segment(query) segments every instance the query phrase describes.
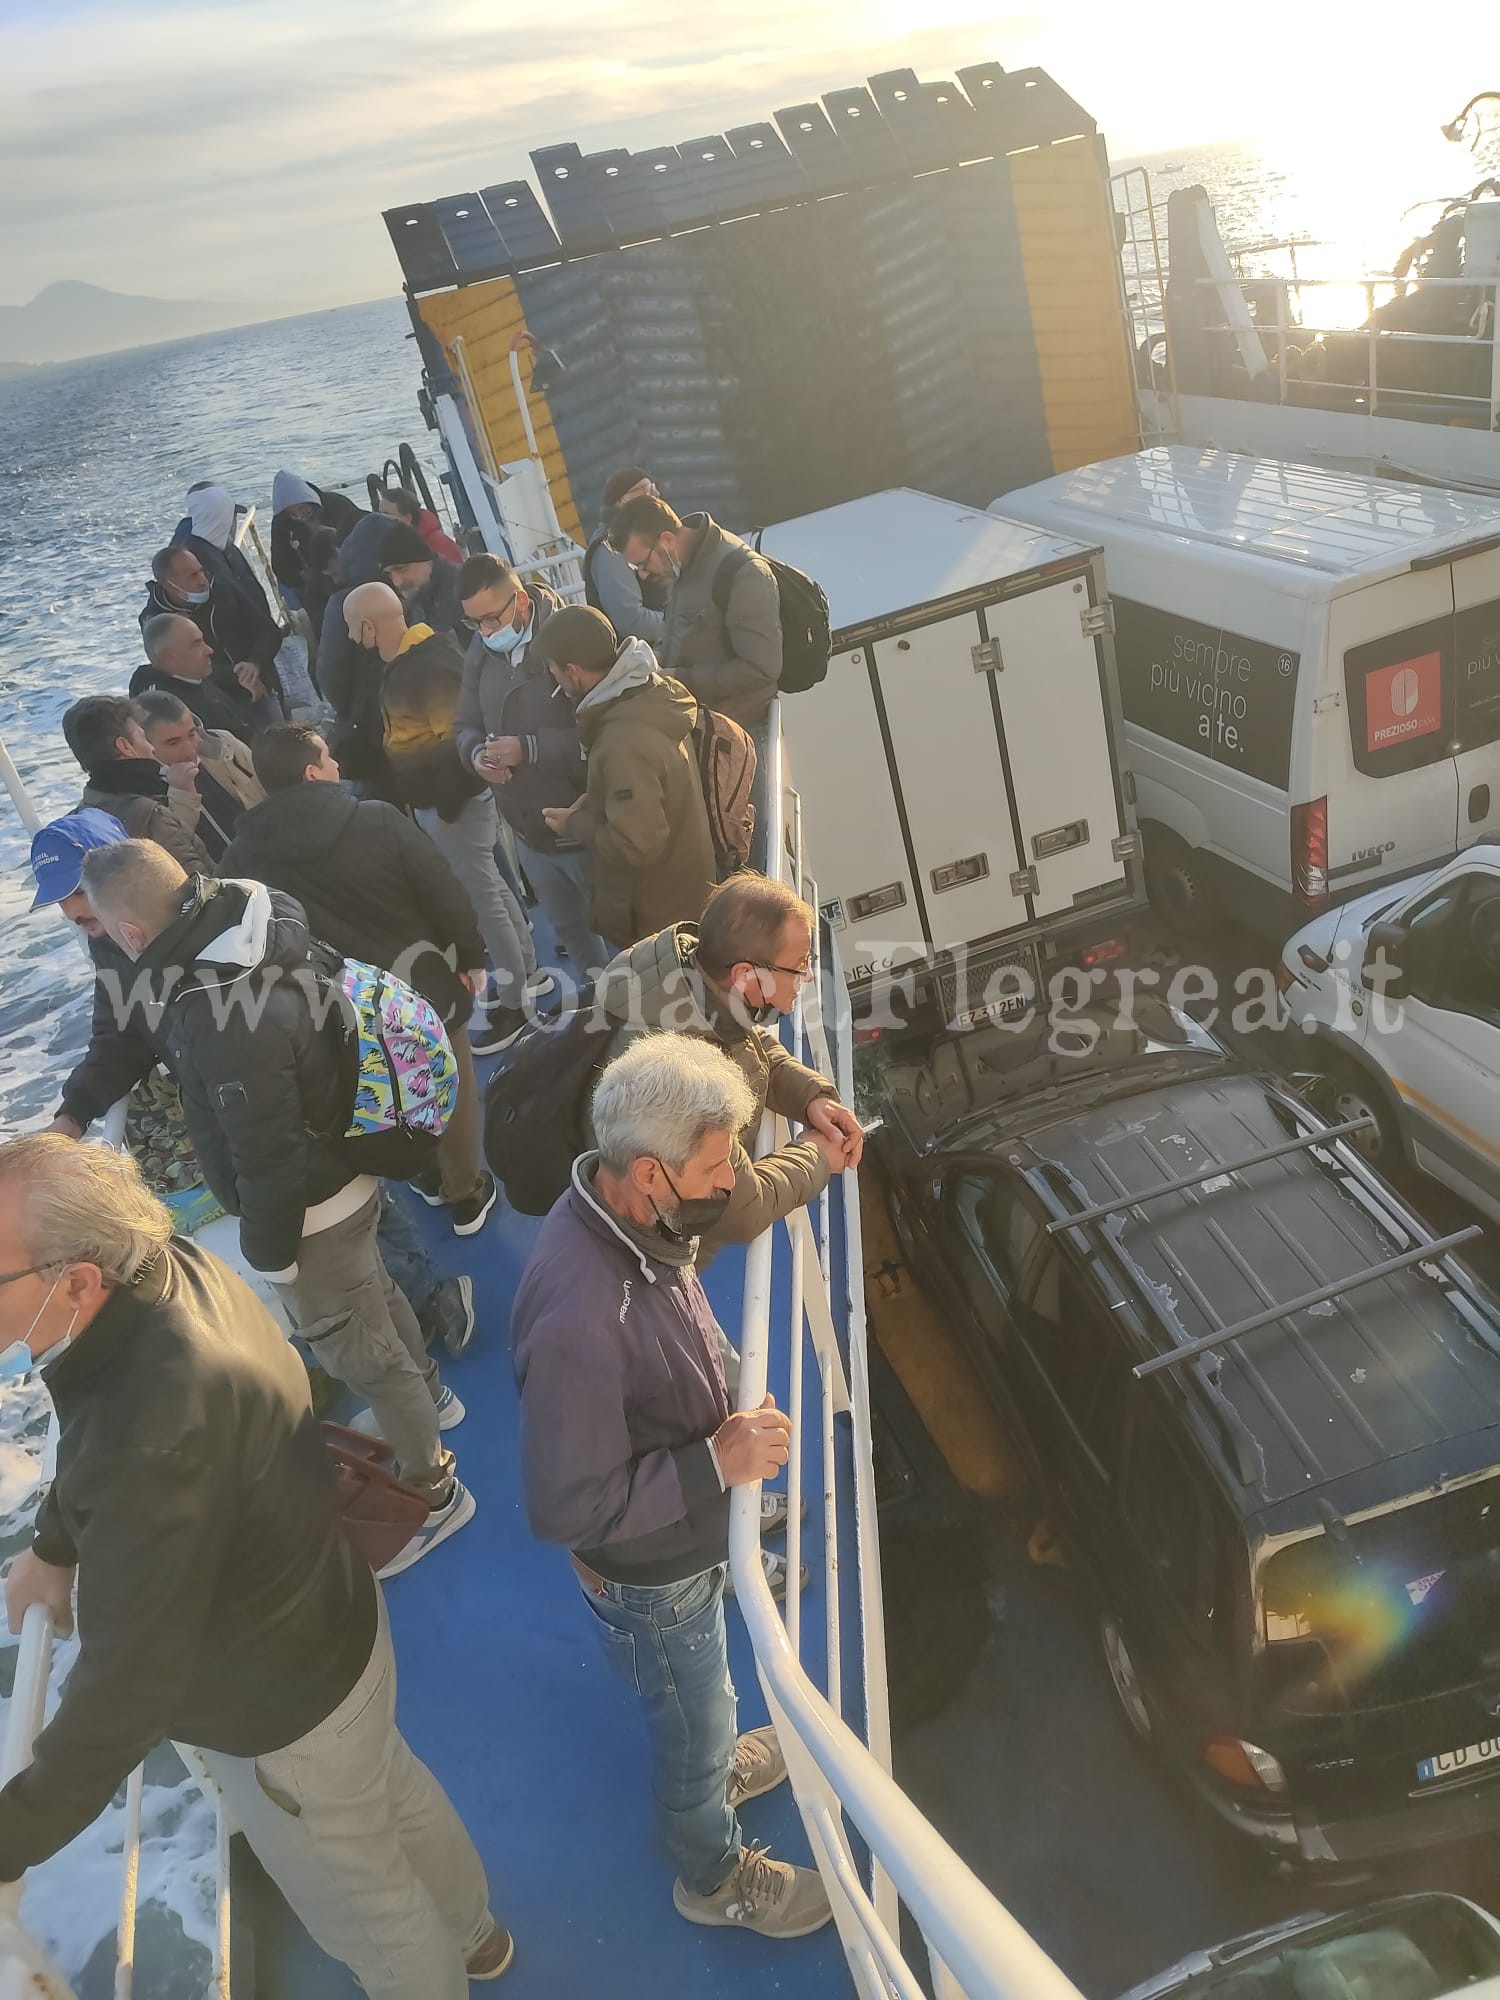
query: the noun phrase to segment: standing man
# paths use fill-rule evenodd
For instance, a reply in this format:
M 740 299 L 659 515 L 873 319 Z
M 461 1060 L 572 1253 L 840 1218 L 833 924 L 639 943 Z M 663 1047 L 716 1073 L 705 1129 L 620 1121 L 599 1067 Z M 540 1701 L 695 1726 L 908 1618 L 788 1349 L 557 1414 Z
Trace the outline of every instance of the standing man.
M 171 1232 L 171 1218 L 124 1155 L 42 1134 L 0 1143 L 0 1346 L 7 1375 L 42 1367 L 60 1429 L 56 1476 L 38 1511 L 32 1548 L 14 1558 L 5 1582 L 10 1630 L 17 1633 L 29 1605 L 46 1604 L 61 1631 L 72 1632 L 76 1582 L 81 1650 L 29 1765 L 0 1790 L 0 1880 L 13 1881 L 82 1832 L 156 1743 L 173 1738 L 198 1745 L 238 1827 L 317 1944 L 350 1967 L 372 2000 L 464 2000 L 468 1979 L 496 1979 L 513 1957 L 513 1941 L 490 1913 L 483 1865 L 446 1795 L 396 1731 L 394 1656 L 381 1592 L 341 1531 L 336 1482 L 311 1408 L 306 1371 L 253 1291 L 211 1255 Z
M 557 612 L 537 643 L 557 685 L 572 706 L 587 761 L 586 794 L 576 805 L 544 809 L 543 819 L 558 838 L 582 838 L 594 863 L 593 921 L 600 936 L 619 949 L 677 921 L 695 921 L 715 884 L 715 857 L 692 735 L 699 707 L 681 684 L 658 673 L 652 648 L 639 638 L 619 644 L 608 620 L 594 608 L 573 606 Z
M 580 986 L 610 957 L 590 921 L 591 883 L 586 851 L 576 836 L 555 833 L 544 817 L 550 808 L 571 807 L 584 790 L 585 762 L 570 706 L 551 677 L 537 642 L 562 601 L 543 585 L 525 589 L 513 569 L 490 554 L 468 558 L 458 574 L 463 613 L 476 630 L 465 656 L 463 686 L 456 715 L 458 746 L 464 762 L 493 787 L 499 810 L 515 834 L 520 863 Z
M 663 670 L 679 679 L 703 704 L 748 727 L 764 718 L 777 691 L 783 666 L 779 587 L 768 564 L 737 537 L 724 530 L 705 512 L 681 519 L 661 498 L 642 496 L 619 505 L 609 526 L 609 545 L 627 561 L 642 581 L 655 579 L 669 585 L 665 630 L 658 648 Z
M 415 527 L 398 518 L 393 523 L 382 547 L 383 576 L 404 603 L 410 624 L 424 623 L 438 632 L 455 635 L 465 647 L 472 634 L 463 614 L 458 587 L 459 563 L 435 553 Z
M 337 978 L 342 956 L 311 936 L 300 904 L 256 882 L 189 880 L 170 858 L 145 842 L 130 841 L 93 850 L 85 859 L 81 884 L 106 932 L 134 961 L 157 999 L 194 1149 L 208 1185 L 226 1211 L 238 1216 L 244 1260 L 277 1286 L 289 1318 L 325 1369 L 364 1397 L 397 1457 L 402 1478 L 429 1500 L 429 1518 L 381 1574 L 397 1575 L 467 1523 L 476 1507 L 439 1435 L 464 1420 L 464 1405 L 442 1383 L 409 1303 L 388 1276 L 378 1250 L 379 1182 L 352 1165 L 343 1140 L 352 1111 L 354 1075 L 342 1011 L 327 1002 L 327 982 Z
M 473 1041 L 474 1053 L 491 1054 L 509 1045 L 525 1024 L 524 1004 L 538 971 L 530 924 L 519 901 L 499 871 L 495 850 L 499 832 L 493 791 L 460 755 L 455 740 L 455 718 L 463 677 L 462 657 L 450 636 L 409 620 L 392 587 L 378 581 L 357 585 L 344 599 L 343 611 L 350 640 L 360 654 L 372 654 L 380 666 L 379 707 L 383 737 L 382 760 L 395 801 L 414 810 L 418 824 L 441 851 L 472 902 L 495 976 L 497 995 Z
M 497 1200 L 496 1184 L 483 1164 L 481 1097 L 465 1023 L 487 976 L 473 905 L 438 847 L 402 811 L 380 800 L 357 801 L 339 782 L 339 770 L 320 735 L 310 725 L 293 723 L 265 733 L 256 741 L 255 762 L 266 792 L 265 802 L 244 817 L 221 865 L 225 877 L 250 877 L 298 900 L 315 935 L 344 955 L 392 970 L 430 1001 L 447 1027 L 458 1070 L 458 1095 L 453 1113 L 438 1143 L 436 1196 L 447 1203 L 455 1235 L 470 1236 L 481 1228 Z
M 163 613 L 145 620 L 141 631 L 148 662 L 135 670 L 128 687 L 132 697 L 152 689 L 172 693 L 182 700 L 206 729 L 222 730 L 246 742 L 271 713 L 233 674 L 216 671 L 213 650 L 194 621 L 179 613 Z
M 157 842 L 189 872 L 211 872 L 212 861 L 196 830 L 202 801 L 180 783 L 170 787 L 144 730 L 142 713 L 128 697 L 97 694 L 72 704 L 62 718 L 64 739 L 88 779 L 78 806 L 98 811 L 117 819 L 132 838 Z
M 702 1038 L 721 1050 L 737 1068 L 752 1093 L 752 1109 L 732 1148 L 735 1185 L 721 1217 L 701 1230 L 701 1252 L 753 1240 L 774 1222 L 818 1197 L 831 1173 L 860 1165 L 864 1133 L 854 1112 L 840 1103 L 833 1082 L 788 1053 L 771 1022 L 791 1013 L 805 984 L 813 977 L 813 911 L 788 885 L 745 870 L 715 887 L 697 924 L 680 923 L 647 938 L 609 965 L 598 989 L 599 1005 L 613 1028 L 610 1055 L 618 1055 L 643 1034 L 662 1029 Z M 762 1115 L 767 1109 L 807 1129 L 757 1160 L 753 1155 Z
M 730 1148 L 751 1107 L 750 1092 L 733 1065 L 704 1042 L 657 1034 L 639 1042 L 604 1070 L 593 1103 L 598 1150 L 575 1163 L 573 1182 L 544 1223 L 517 1294 L 512 1323 L 521 1406 L 523 1481 L 530 1525 L 539 1539 L 567 1549 L 607 1656 L 642 1695 L 653 1749 L 660 1835 L 676 1867 L 674 1907 L 692 1923 L 737 1927 L 778 1939 L 798 1938 L 824 1925 L 832 1913 L 819 1876 L 743 1843 L 736 1808 L 783 1781 L 787 1769 L 770 1727 L 736 1737 L 736 1700 L 729 1674 L 723 1608 L 730 1488 L 772 1477 L 787 1460 L 790 1424 L 768 1396 L 757 1411 L 731 1413 L 721 1361 L 722 1337 L 694 1268 L 699 1220 L 723 1207 L 734 1181 Z
M 144 730 L 174 802 L 179 797 L 192 826 L 217 864 L 234 833 L 242 813 L 262 802 L 265 796 L 246 745 L 230 732 L 203 728 L 183 701 L 174 694 L 150 688 L 135 698 Z
M 582 565 L 587 602 L 605 615 L 622 638 L 637 637 L 659 648 L 665 636 L 667 588 L 660 578 L 641 579 L 625 557 L 611 547 L 607 536 L 617 509 L 635 498 L 658 498 L 658 489 L 645 469 L 633 466 L 617 470 L 607 480 L 602 494 L 601 527 L 587 547 Z

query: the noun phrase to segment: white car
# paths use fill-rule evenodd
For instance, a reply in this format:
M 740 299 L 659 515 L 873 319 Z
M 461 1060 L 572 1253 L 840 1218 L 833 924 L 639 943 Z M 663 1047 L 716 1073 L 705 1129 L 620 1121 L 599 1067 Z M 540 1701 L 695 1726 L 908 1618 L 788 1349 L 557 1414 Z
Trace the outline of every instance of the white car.
M 1368 1113 L 1376 1123 L 1363 1142 L 1371 1157 L 1388 1161 L 1403 1155 L 1493 1217 L 1500 1219 L 1500 844 L 1470 846 L 1443 866 L 1348 902 L 1306 925 L 1285 945 L 1280 983 L 1290 1013 L 1314 1038 L 1336 1086 L 1338 1109 L 1346 1118 Z

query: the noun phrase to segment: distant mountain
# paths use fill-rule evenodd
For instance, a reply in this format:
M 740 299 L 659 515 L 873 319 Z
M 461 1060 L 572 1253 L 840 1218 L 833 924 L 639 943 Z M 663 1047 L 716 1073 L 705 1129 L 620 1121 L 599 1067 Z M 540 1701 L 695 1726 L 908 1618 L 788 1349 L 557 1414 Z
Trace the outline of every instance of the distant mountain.
M 158 299 L 121 294 L 79 281 L 62 281 L 48 286 L 25 306 L 0 306 L 0 364 L 68 361 L 286 316 L 304 309 L 297 306 Z

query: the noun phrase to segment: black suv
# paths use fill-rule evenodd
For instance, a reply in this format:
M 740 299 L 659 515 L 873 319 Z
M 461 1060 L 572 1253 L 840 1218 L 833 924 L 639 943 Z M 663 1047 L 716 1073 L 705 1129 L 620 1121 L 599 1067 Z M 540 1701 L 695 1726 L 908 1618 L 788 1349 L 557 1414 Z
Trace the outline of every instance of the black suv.
M 878 1146 L 906 1256 L 947 1305 L 1097 1600 L 1104 1657 L 1130 1726 L 1164 1750 L 1223 1819 L 1280 1858 L 1340 1866 L 1500 1829 L 1500 1311 L 1363 1159 L 1282 1080 L 1246 1068 L 1203 1031 L 1158 1004 L 1136 1001 L 1133 1024 L 1083 1016 L 1079 1044 L 1098 1038 L 1086 1062 L 995 1027 L 948 1035 L 916 1056 L 899 1051 L 883 1065 Z

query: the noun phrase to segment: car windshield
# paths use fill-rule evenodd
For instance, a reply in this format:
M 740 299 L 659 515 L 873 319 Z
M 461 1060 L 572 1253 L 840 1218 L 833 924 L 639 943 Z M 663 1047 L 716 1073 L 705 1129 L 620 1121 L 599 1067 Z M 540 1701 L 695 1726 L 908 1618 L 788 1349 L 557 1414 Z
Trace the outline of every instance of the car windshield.
M 1500 1972 L 1500 1938 L 1484 1919 L 1457 1898 L 1435 1897 L 1349 1919 L 1336 1930 L 1321 1925 L 1309 1940 L 1269 1946 L 1239 1962 L 1223 1966 L 1183 1990 L 1195 2000 L 1334 2000 L 1434 2000 L 1466 1990 Z
M 1269 1670 L 1280 1701 L 1292 1709 L 1357 1708 L 1434 1693 L 1500 1672 L 1500 1479 L 1491 1474 L 1476 1482 L 1284 1546 L 1271 1555 L 1262 1571 L 1261 1590 Z

